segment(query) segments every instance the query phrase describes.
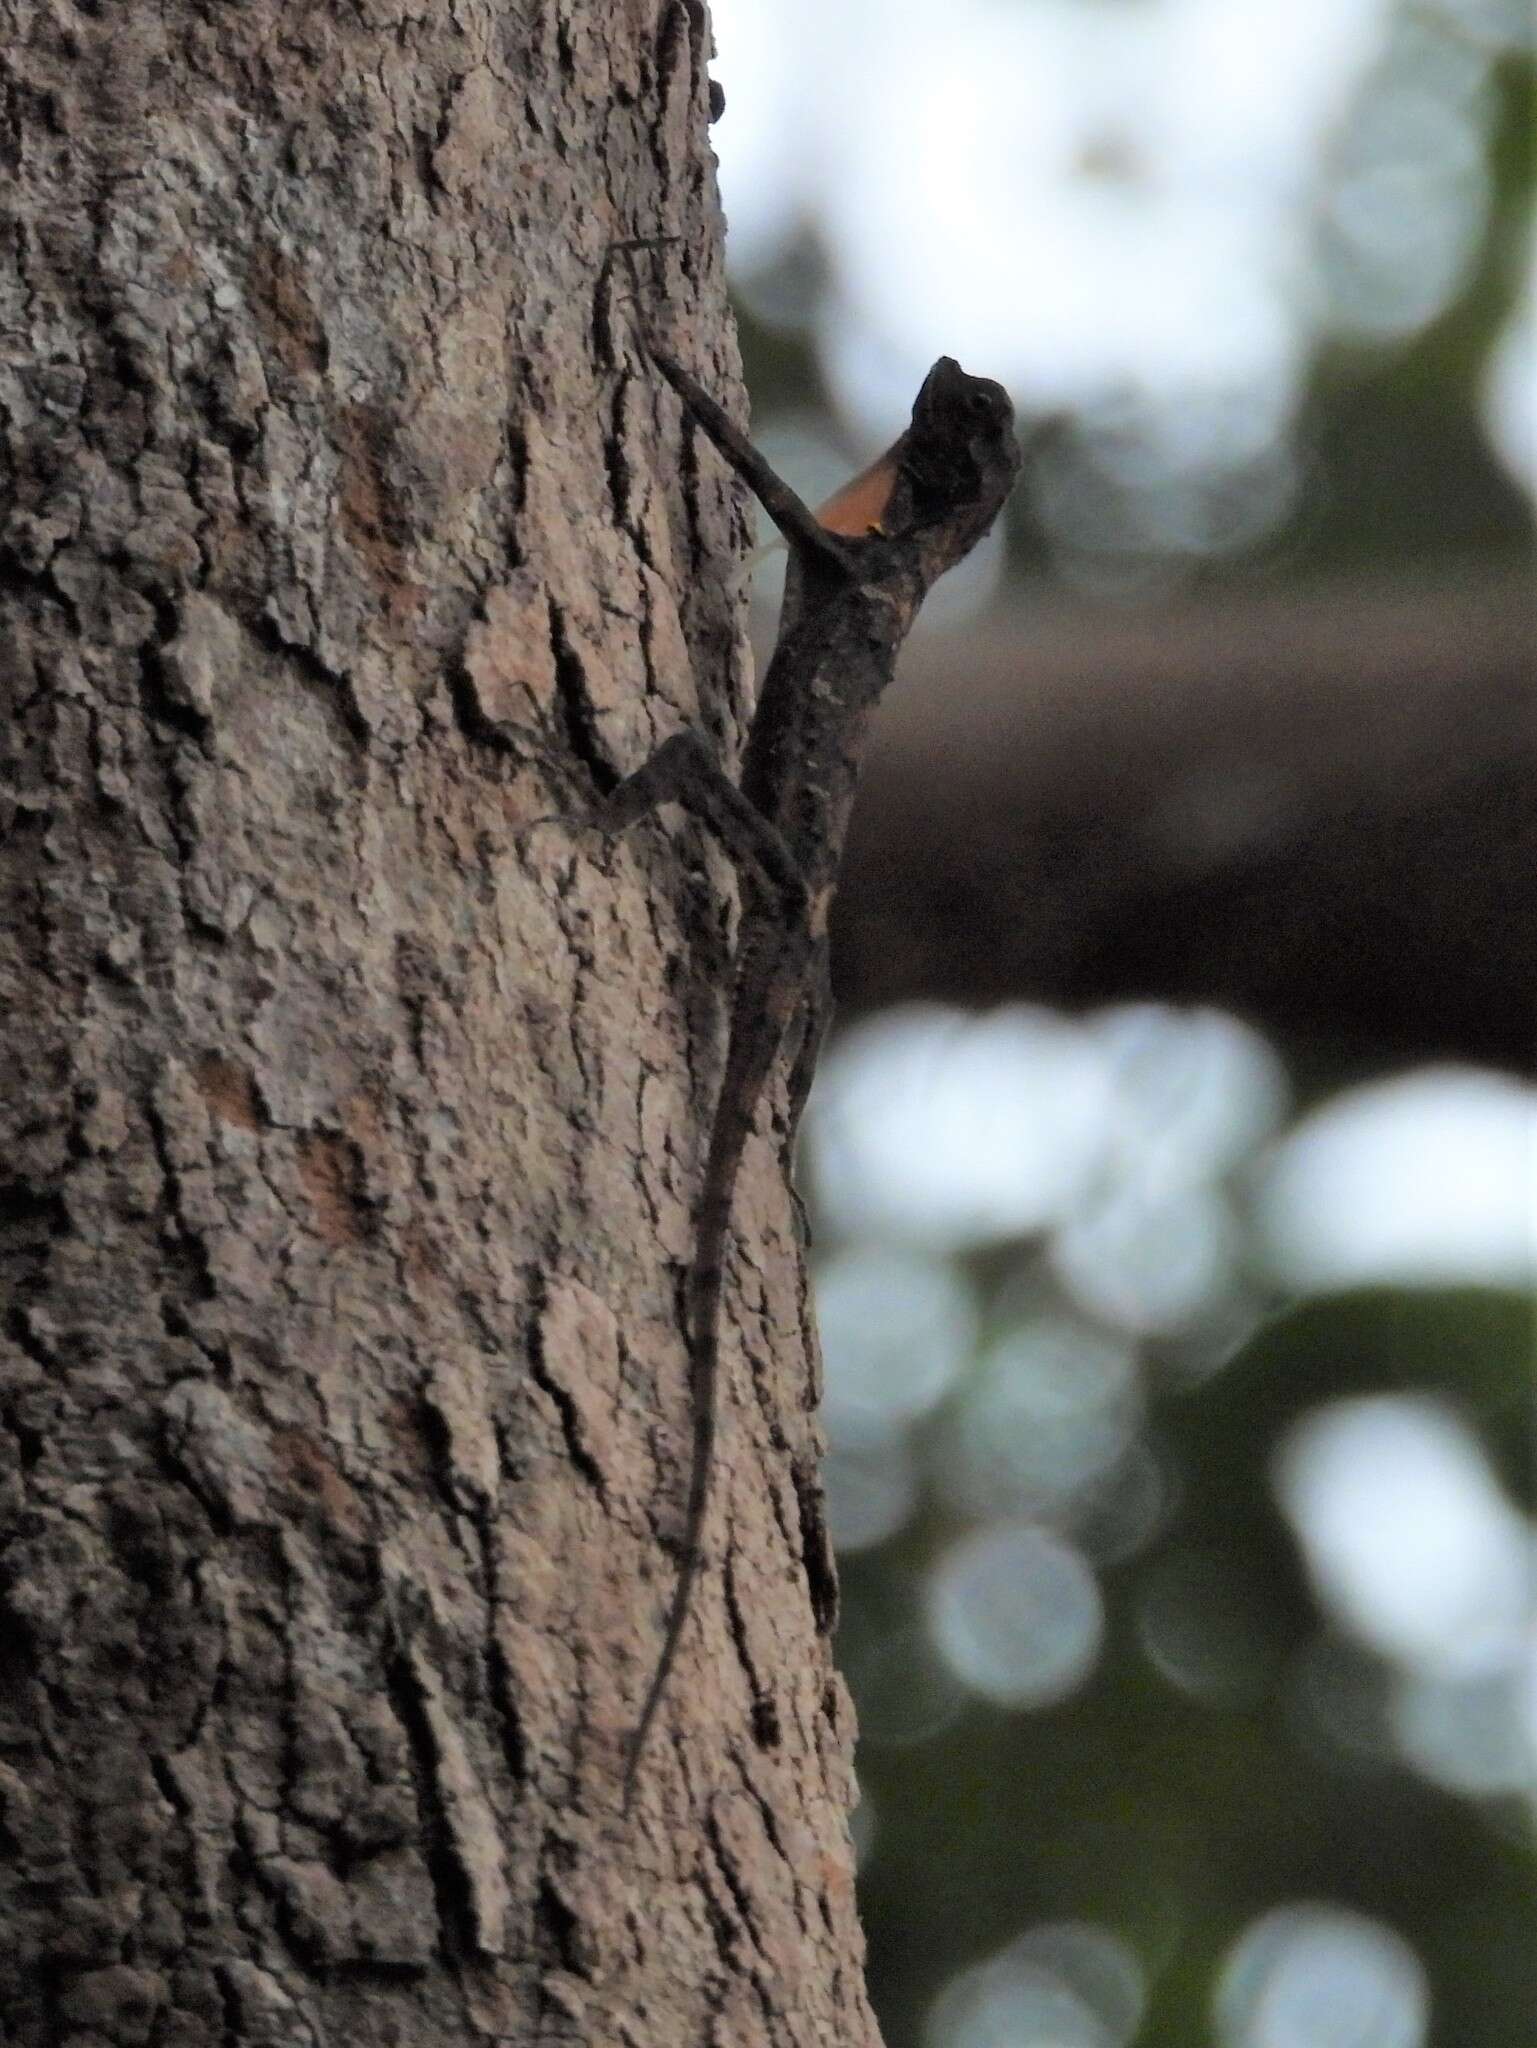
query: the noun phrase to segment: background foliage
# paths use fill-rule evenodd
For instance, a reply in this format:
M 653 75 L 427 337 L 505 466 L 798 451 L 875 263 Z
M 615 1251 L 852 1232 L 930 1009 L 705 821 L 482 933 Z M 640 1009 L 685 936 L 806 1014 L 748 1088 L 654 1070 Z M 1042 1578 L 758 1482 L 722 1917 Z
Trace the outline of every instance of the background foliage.
M 1086 1016 L 1058 1008 L 1045 972 L 1021 1006 L 978 1021 L 930 1004 L 863 1019 L 832 1049 L 813 1103 L 803 1168 L 817 1223 L 834 1518 L 843 1536 L 843 1661 L 861 1710 L 863 1896 L 874 1993 L 891 2048 L 1186 2048 L 1510 2048 L 1537 2011 L 1531 1253 L 1534 1109 L 1527 1077 L 1474 1071 L 1456 1043 L 1426 1044 L 1406 1075 L 1401 1031 L 1314 1031 L 1125 999 Z M 717 130 L 757 434 L 812 496 L 891 433 L 941 330 L 969 368 L 1004 371 L 1039 433 L 1003 549 L 953 609 L 1005 621 L 1042 602 L 1151 621 L 1173 592 L 1220 615 L 1252 591 L 1402 587 L 1527 571 L 1531 538 L 1533 67 L 1526 10 L 1487 2 L 1213 10 L 1192 0 L 1092 0 L 817 10 L 726 0 L 715 6 L 727 114 Z M 942 261 L 977 228 L 997 260 L 957 287 Z M 1236 273 L 1282 339 L 1244 352 Z M 1160 236 L 1193 279 L 1157 319 Z M 871 192 L 904 194 L 912 233 L 895 240 Z M 1078 313 L 1056 288 L 1064 248 L 1083 285 Z M 1244 36 L 1275 45 L 1270 101 Z M 1287 131 L 1285 93 L 1313 95 Z M 1158 38 L 1188 38 L 1181 70 Z

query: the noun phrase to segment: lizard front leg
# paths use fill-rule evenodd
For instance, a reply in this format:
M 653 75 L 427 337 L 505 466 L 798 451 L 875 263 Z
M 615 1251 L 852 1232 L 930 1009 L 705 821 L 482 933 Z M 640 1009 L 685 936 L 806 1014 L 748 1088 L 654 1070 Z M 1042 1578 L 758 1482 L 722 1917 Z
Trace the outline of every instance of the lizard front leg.
M 835 531 L 830 531 L 757 450 L 716 399 L 654 337 L 648 318 L 636 308 L 631 315 L 641 346 L 725 460 L 756 495 L 790 547 L 841 582 L 852 582 L 857 577 L 856 556 Z M 638 251 L 658 248 L 678 240 L 674 235 L 631 238 L 612 244 L 605 255 L 601 275 L 606 280 L 613 258 L 622 256 L 632 264 Z
M 721 406 L 677 360 L 647 337 L 644 344 L 659 370 L 683 402 L 686 409 L 733 470 L 754 493 L 789 546 L 807 564 L 813 563 L 843 584 L 857 579 L 856 555 L 848 542 L 822 525 L 814 513 L 754 447 Z

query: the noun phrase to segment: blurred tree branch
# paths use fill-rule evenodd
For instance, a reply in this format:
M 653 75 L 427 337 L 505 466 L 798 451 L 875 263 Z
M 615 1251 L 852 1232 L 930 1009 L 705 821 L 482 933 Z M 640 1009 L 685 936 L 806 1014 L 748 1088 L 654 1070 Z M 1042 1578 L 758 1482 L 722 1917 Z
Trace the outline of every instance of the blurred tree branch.
M 1040 609 L 915 644 L 880 725 L 851 835 L 836 930 L 839 997 L 851 1009 L 922 997 L 977 1003 L 1026 996 L 1070 1007 L 1145 996 L 1225 1004 L 1327 1062 L 1454 1056 L 1531 1070 L 1537 1035 L 1537 804 L 1534 800 L 1534 594 L 1529 577 L 1512 575 L 1431 586 L 1339 583 L 1204 599 L 1131 614 L 1053 600 Z

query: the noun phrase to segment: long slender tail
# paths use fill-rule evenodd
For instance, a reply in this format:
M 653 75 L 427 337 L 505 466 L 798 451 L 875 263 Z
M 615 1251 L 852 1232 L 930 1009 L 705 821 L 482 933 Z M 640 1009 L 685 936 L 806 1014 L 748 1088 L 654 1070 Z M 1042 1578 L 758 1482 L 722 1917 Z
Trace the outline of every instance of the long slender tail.
M 647 1739 L 659 1709 L 677 1655 L 702 1562 L 704 1531 L 713 1473 L 719 1393 L 720 1314 L 735 1184 L 763 1086 L 774 1062 L 779 1037 L 761 1007 L 749 1027 L 734 1021 L 700 1199 L 694 1253 L 685 1281 L 685 1331 L 690 1362 L 692 1425 L 691 1465 L 679 1574 L 668 1612 L 661 1649 L 638 1722 L 631 1737 L 624 1773 L 624 1808 L 630 1810 Z
M 664 1694 L 680 1644 L 702 1560 L 702 1544 L 714 1459 L 719 1371 L 719 1313 L 729 1221 L 729 1198 L 711 1227 L 703 1224 L 686 1285 L 686 1318 L 691 1367 L 692 1415 L 691 1467 L 679 1572 L 668 1612 L 661 1648 L 638 1722 L 631 1737 L 625 1766 L 624 1803 L 627 1812 L 632 1804 L 646 1742 Z

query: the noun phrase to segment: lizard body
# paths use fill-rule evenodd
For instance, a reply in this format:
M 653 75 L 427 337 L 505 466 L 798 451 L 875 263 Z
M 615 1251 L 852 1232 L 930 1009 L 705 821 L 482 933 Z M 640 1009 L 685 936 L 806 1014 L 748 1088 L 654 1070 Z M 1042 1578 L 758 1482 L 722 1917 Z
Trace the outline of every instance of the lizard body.
M 893 674 L 897 654 L 929 587 L 988 531 L 1013 485 L 1020 461 L 1006 392 L 942 357 L 922 384 L 909 427 L 890 451 L 823 511 L 849 497 L 853 514 L 822 523 L 776 475 L 714 399 L 671 356 L 648 340 L 647 351 L 695 424 L 758 497 L 788 543 L 790 555 L 780 625 L 734 784 L 701 734 L 681 731 L 613 790 L 587 822 L 607 833 L 624 830 L 666 801 L 681 802 L 715 828 L 742 877 L 743 903 L 725 1062 L 696 1213 L 694 1249 L 684 1287 L 685 1332 L 690 1363 L 693 1443 L 680 1564 L 660 1650 L 625 1763 L 625 1805 L 630 1805 L 644 1748 L 676 1657 L 701 1564 L 717 1423 L 721 1305 L 736 1177 L 763 1098 L 794 1024 L 804 1022 L 796 1069 L 808 1077 L 825 1006 L 827 921 L 870 716 Z

